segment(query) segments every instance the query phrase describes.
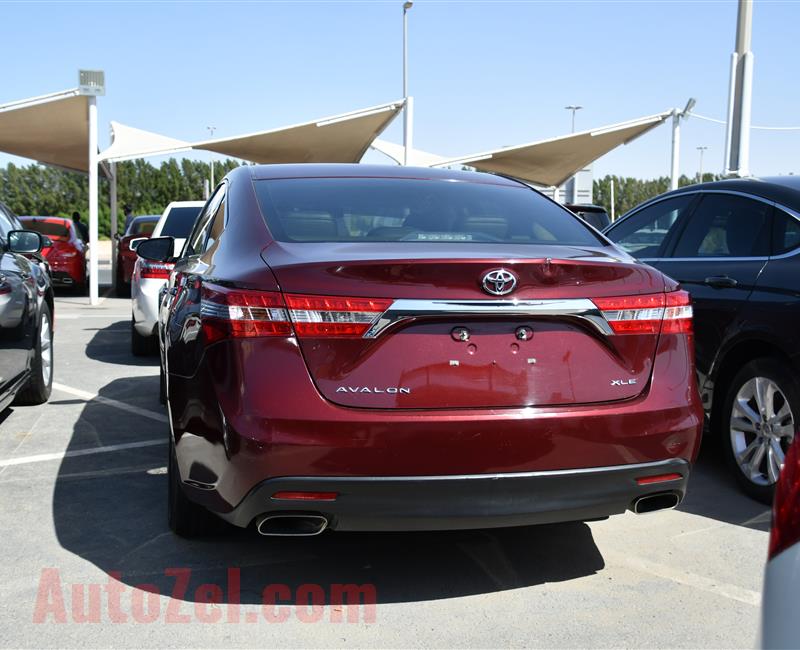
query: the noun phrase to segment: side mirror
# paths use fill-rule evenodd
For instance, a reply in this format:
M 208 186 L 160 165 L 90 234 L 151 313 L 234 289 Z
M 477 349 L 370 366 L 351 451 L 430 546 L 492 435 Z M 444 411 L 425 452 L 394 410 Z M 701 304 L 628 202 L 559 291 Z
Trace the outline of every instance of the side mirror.
M 13 230 L 8 232 L 8 251 L 23 254 L 33 254 L 38 253 L 42 250 L 44 243 L 42 235 L 37 232 L 29 230 Z
M 136 251 L 138 247 L 143 241 L 147 241 L 148 238 L 135 238 L 129 242 L 129 246 L 130 250 L 135 251 Z
M 159 262 L 165 262 L 169 261 L 173 258 L 174 242 L 174 237 L 161 237 L 146 239 L 139 244 L 136 249 L 137 255 L 145 260 Z

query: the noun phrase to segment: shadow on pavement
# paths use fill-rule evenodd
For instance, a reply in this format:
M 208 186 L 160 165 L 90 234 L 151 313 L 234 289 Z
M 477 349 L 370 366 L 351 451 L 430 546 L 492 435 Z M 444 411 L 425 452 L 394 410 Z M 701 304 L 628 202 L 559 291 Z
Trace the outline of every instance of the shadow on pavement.
M 192 571 L 184 600 L 193 600 L 196 588 L 205 583 L 226 585 L 228 567 L 241 569 L 241 603 L 262 603 L 262 590 L 269 584 L 287 585 L 294 592 L 303 584 L 321 585 L 327 596 L 330 584 L 373 584 L 378 603 L 421 601 L 487 593 L 592 575 L 605 567 L 587 524 L 579 523 L 510 529 L 427 533 L 332 533 L 310 538 L 262 538 L 252 530 L 231 529 L 202 541 L 187 541 L 173 535 L 166 526 L 166 484 L 167 425 L 148 418 L 123 413 L 104 403 L 88 402 L 76 426 L 68 451 L 95 446 L 164 439 L 164 444 L 63 459 L 55 485 L 52 510 L 59 544 L 108 573 L 119 572 L 121 581 L 132 586 L 146 583 L 161 593 L 171 594 L 177 580 L 166 573 L 167 569 L 188 569 Z M 162 413 L 157 402 L 157 376 L 116 379 L 99 392 L 104 397 L 147 395 L 137 406 Z
M 157 366 L 159 362 L 158 354 L 144 357 L 137 357 L 132 354 L 130 342 L 131 320 L 121 320 L 102 328 L 97 328 L 86 348 L 86 354 L 88 358 L 99 362 L 132 366 Z M 86 329 L 91 332 L 91 327 Z
M 768 531 L 770 527 L 769 507 L 750 498 L 740 490 L 721 456 L 716 437 L 706 434 L 704 438 L 699 457 L 697 462 L 692 470 L 687 497 L 678 509 L 682 511 L 757 530 Z

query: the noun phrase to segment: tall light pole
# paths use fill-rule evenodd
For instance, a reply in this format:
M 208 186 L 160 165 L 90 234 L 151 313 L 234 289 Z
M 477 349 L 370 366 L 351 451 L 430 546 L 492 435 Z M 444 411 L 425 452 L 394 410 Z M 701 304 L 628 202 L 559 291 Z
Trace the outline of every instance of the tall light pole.
M 214 191 L 213 190 L 215 186 L 214 179 L 214 160 L 212 159 L 210 163 L 210 191 Z M 214 140 L 213 139 L 214 133 L 217 127 L 211 126 L 206 127 L 210 134 L 210 139 Z
M 680 138 L 680 123 L 681 119 L 687 119 L 696 104 L 695 98 L 690 98 L 682 112 L 678 109 L 674 109 L 672 113 L 672 138 L 671 157 L 670 190 L 678 189 L 679 179 Z
M 569 105 L 565 107 L 565 110 L 569 110 L 572 111 L 571 122 L 571 132 L 574 133 L 575 131 L 575 115 L 577 111 L 582 109 L 583 107 L 579 105 Z
M 753 61 L 753 53 L 750 49 L 751 44 L 753 0 L 739 0 L 735 51 L 731 57 L 729 97 L 727 120 L 725 160 L 725 173 L 740 176 L 749 176 L 749 156 Z
M 407 53 L 408 47 L 407 39 L 408 25 L 407 13 L 413 6 L 413 1 L 407 0 L 403 5 L 403 97 L 405 102 L 403 111 L 404 115 L 403 128 L 404 156 L 404 165 L 408 165 L 409 161 L 409 154 L 412 144 L 411 122 L 412 116 L 412 110 L 408 93 L 408 79 L 407 75 L 408 59 Z
M 698 182 L 701 183 L 703 182 L 703 160 L 704 152 L 709 148 L 706 146 L 699 146 L 695 148 L 699 151 L 700 156 L 699 165 Z

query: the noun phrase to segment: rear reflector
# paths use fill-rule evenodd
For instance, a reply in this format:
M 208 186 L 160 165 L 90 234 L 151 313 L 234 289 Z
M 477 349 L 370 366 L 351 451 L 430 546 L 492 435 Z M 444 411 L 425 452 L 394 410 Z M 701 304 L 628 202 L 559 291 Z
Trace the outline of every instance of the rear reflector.
M 140 264 L 140 277 L 143 279 L 168 279 L 171 272 L 175 265 L 171 263 L 163 263 L 148 261 L 141 259 Z
M 333 501 L 335 501 L 338 496 L 338 492 L 316 492 L 294 491 L 282 491 L 274 493 L 270 499 L 295 500 Z
M 667 293 L 593 299 L 595 304 L 602 312 L 615 334 L 625 334 L 692 333 L 692 308 L 689 294 L 683 290 Z
M 794 443 L 788 451 L 785 458 L 784 465 L 776 485 L 773 507 L 772 524 L 770 537 L 769 554 L 770 559 L 795 544 L 800 543 L 800 435 L 796 434 Z
M 668 482 L 682 479 L 682 475 L 678 473 L 670 473 L 668 474 L 656 475 L 638 478 L 636 480 L 637 484 L 642 485 L 646 485 L 665 482 Z
M 297 337 L 329 337 L 352 338 L 362 337 L 374 320 L 389 308 L 393 301 L 389 299 L 379 299 L 344 297 L 333 297 L 287 294 L 286 302 Z

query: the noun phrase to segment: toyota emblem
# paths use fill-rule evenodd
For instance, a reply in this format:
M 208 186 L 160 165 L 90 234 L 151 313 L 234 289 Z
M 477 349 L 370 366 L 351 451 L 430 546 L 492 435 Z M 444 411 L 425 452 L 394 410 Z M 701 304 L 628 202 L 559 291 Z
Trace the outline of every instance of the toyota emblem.
M 488 271 L 482 278 L 482 287 L 487 293 L 498 296 L 502 295 L 506 295 L 510 293 L 515 289 L 517 282 L 517 277 L 510 271 L 503 268 Z

